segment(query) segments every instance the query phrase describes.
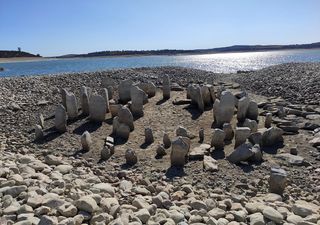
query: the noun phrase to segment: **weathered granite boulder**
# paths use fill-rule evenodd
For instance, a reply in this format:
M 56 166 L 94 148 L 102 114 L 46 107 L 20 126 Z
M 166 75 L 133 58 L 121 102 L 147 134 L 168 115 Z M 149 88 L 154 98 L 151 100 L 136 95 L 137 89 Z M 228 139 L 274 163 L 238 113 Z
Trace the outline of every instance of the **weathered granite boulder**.
M 118 116 L 118 113 L 122 106 L 121 104 L 109 104 L 109 111 L 111 112 L 111 116 L 113 117 Z
M 204 102 L 202 94 L 202 90 L 200 86 L 198 85 L 193 85 L 191 86 L 190 87 L 189 91 L 190 97 L 191 99 L 193 104 L 197 105 L 197 107 L 201 113 L 202 112 L 204 111 Z
M 205 154 L 203 161 L 203 167 L 205 171 L 215 172 L 218 171 L 218 164 L 216 160 L 210 156 L 206 156 Z
M 250 128 L 246 127 L 236 127 L 235 134 L 235 148 L 236 148 L 246 142 L 247 138 L 250 136 L 251 130 Z
M 263 155 L 259 144 L 255 144 L 251 149 L 251 150 L 253 153 L 253 154 L 250 158 L 249 160 L 256 163 L 262 162 L 263 158 L 262 157 Z
M 251 100 L 248 106 L 246 117 L 252 120 L 256 120 L 257 122 L 259 114 L 258 105 L 256 102 Z
M 227 158 L 230 162 L 234 163 L 238 163 L 242 161 L 246 161 L 254 155 L 254 153 L 251 148 L 252 148 L 252 145 L 249 143 L 244 143 L 242 144 L 236 148 L 235 149 Z
M 215 93 L 214 86 L 212 85 L 208 85 L 207 83 L 206 87 L 207 86 L 210 92 L 211 100 L 212 103 L 214 103 L 216 99 L 216 94 Z
M 138 87 L 136 86 L 132 86 L 131 89 L 131 108 L 130 106 L 131 111 L 134 116 L 143 116 L 143 103 L 145 92 Z
M 145 128 L 145 142 L 146 144 L 150 144 L 154 142 L 153 132 L 151 128 Z
M 68 93 L 68 92 L 65 88 L 61 88 L 60 91 L 61 98 L 62 102 L 62 104 L 66 110 L 67 107 L 66 100 L 66 96 Z
M 102 96 L 105 100 L 106 109 L 106 113 L 110 112 L 109 111 L 109 98 L 108 89 L 104 88 L 102 90 Z
M 154 97 L 156 94 L 156 85 L 155 87 L 154 83 L 150 82 L 145 82 L 147 83 L 140 83 L 139 82 L 138 87 L 141 89 L 147 94 L 149 98 Z
M 246 118 L 246 116 L 249 105 L 250 102 L 249 97 L 245 96 L 241 98 L 238 102 L 237 116 L 237 120 L 240 122 L 243 122 Z
M 80 97 L 81 107 L 83 115 L 88 115 L 90 114 L 89 103 L 89 96 L 87 87 L 83 86 L 82 88 L 81 86 Z
M 171 166 L 175 166 L 180 167 L 184 166 L 185 163 L 187 159 L 190 147 L 190 142 L 189 138 L 179 136 L 172 141 L 172 148 L 170 158 L 171 162 Z
M 120 123 L 119 121 L 119 117 L 117 116 L 113 118 L 113 133 L 117 135 L 117 136 L 126 140 L 129 138 L 130 132 L 130 128 L 127 124 L 123 123 Z
M 225 139 L 226 141 L 230 141 L 232 140 L 234 136 L 234 132 L 231 124 L 229 123 L 224 123 L 223 126 L 223 130 L 225 133 Z
M 206 85 L 200 87 L 201 91 L 201 94 L 204 106 L 211 106 L 212 104 L 211 98 L 211 94 L 208 86 Z
M 273 145 L 279 144 L 283 142 L 283 130 L 277 127 L 270 127 L 272 128 L 268 128 L 265 132 L 263 132 L 262 136 L 261 145 L 266 147 L 275 146 Z
M 90 151 L 90 149 L 92 142 L 91 136 L 89 132 L 87 131 L 86 131 L 82 134 L 81 138 L 81 142 L 82 148 L 84 151 Z
M 256 121 L 257 120 L 245 119 L 242 125 L 244 127 L 249 127 L 251 131 L 251 133 L 257 132 L 258 128 L 258 125 Z
M 137 163 L 138 161 L 138 159 L 136 154 L 134 150 L 132 149 L 127 149 L 125 153 L 126 164 L 131 165 L 133 165 Z
M 179 126 L 176 130 L 176 136 L 189 137 L 187 138 L 193 139 L 195 136 L 191 133 L 185 128 L 183 126 Z
M 266 113 L 265 120 L 265 126 L 266 128 L 270 128 L 272 123 L 272 113 Z
M 125 106 L 122 106 L 119 110 L 118 112 L 119 122 L 120 123 L 126 124 L 130 129 L 131 131 L 134 130 L 133 116 L 129 109 Z
M 261 145 L 262 135 L 262 133 L 258 131 L 258 132 L 251 133 L 249 137 L 248 138 L 249 142 L 253 144 L 254 145 L 256 144 Z
M 219 129 L 215 128 L 217 129 L 214 129 L 212 136 L 211 142 L 211 146 L 214 147 L 216 148 L 214 149 L 223 149 L 225 144 L 224 142 L 226 134 L 225 133 L 223 130 Z
M 214 112 L 213 112 L 216 124 L 219 127 L 223 127 L 221 126 L 225 123 L 230 123 L 232 119 L 234 113 L 235 99 L 232 93 L 228 91 L 224 91 L 221 93 L 220 100 L 221 101 L 215 101 L 213 109 Z
M 166 133 L 164 133 L 163 138 L 163 142 L 164 148 L 169 148 L 171 145 L 171 141 L 168 134 Z
M 275 193 L 281 195 L 282 195 L 285 189 L 287 182 L 287 174 L 285 170 L 278 168 L 271 168 L 271 171 L 269 181 L 269 190 L 271 193 Z
M 35 140 L 37 141 L 43 139 L 44 135 L 43 131 L 41 126 L 37 124 L 34 129 L 35 129 Z
M 128 79 L 127 80 L 123 80 L 119 85 L 118 89 L 119 93 L 119 99 L 122 103 L 126 103 L 131 100 L 131 95 L 130 91 L 133 84 L 132 80 Z
M 66 132 L 67 128 L 67 114 L 65 109 L 63 105 L 58 105 L 55 111 L 55 127 L 60 133 Z
M 105 98 L 99 95 L 92 95 L 90 98 L 89 106 L 90 116 L 91 121 L 102 122 L 105 120 L 106 110 L 106 105 Z
M 78 106 L 76 96 L 72 93 L 67 93 L 66 97 L 66 101 L 68 118 L 73 119 L 77 117 L 78 115 Z
M 170 95 L 171 89 L 170 79 L 168 75 L 165 75 L 163 79 L 163 99 L 170 99 Z
M 156 151 L 156 155 L 159 157 L 161 157 L 167 154 L 166 151 L 165 147 L 161 144 L 159 146 L 158 144 Z
M 112 78 L 108 76 L 107 76 L 103 78 L 101 83 L 101 87 L 104 88 L 106 88 L 108 90 L 108 94 L 109 100 L 113 98 L 113 92 L 114 88 L 113 88 L 116 84 L 113 78 Z

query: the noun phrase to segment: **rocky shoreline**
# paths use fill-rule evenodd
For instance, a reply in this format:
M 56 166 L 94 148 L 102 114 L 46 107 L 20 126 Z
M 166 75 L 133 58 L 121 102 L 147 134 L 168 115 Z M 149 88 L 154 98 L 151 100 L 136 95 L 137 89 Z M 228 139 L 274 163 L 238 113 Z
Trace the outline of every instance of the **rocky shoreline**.
M 320 224 L 320 119 L 319 94 L 320 64 L 285 64 L 250 73 L 227 75 L 198 70 L 175 67 L 146 68 L 117 70 L 89 73 L 32 77 L 0 78 L 0 224 L 118 224 L 217 224 L 222 225 L 253 224 Z M 198 84 L 212 84 L 218 100 L 223 89 L 241 98 L 247 95 L 259 105 L 259 116 L 256 129 L 264 129 L 266 114 L 272 114 L 272 126 L 284 130 L 283 145 L 264 149 L 261 162 L 250 162 L 232 163 L 227 157 L 234 149 L 235 142 L 226 143 L 223 151 L 218 150 L 217 140 L 211 139 L 214 106 L 200 110 L 188 105 L 192 102 L 186 98 L 189 83 Z M 118 99 L 118 85 L 127 78 L 135 83 L 148 81 L 155 84 L 156 94 L 143 106 L 144 116 L 134 121 L 134 128 L 127 142 L 119 142 L 115 136 L 114 153 L 108 160 L 101 160 L 101 151 L 113 129 L 112 118 L 109 112 L 105 121 L 100 125 L 90 122 L 87 117 L 80 116 L 72 120 L 68 120 L 66 133 L 56 133 L 54 126 L 55 107 L 61 102 L 60 88 L 65 88 L 77 98 L 81 99 L 80 91 L 82 86 L 89 87 L 98 93 L 103 86 L 114 87 L 113 98 Z M 182 169 L 170 166 L 170 155 L 167 148 L 159 149 L 159 144 L 163 142 L 163 132 L 167 133 L 169 138 L 173 139 L 180 125 L 186 129 L 191 140 L 189 160 Z M 287 182 L 284 193 L 270 193 L 271 168 L 281 168 L 285 170 Z M 39 123 L 39 112 L 44 116 L 43 123 L 45 136 L 40 140 L 34 141 L 34 126 Z M 82 137 L 86 130 L 92 137 L 90 152 L 81 152 Z M 163 101 L 162 94 L 164 75 L 171 81 L 171 94 L 167 100 Z M 145 127 L 151 127 L 153 132 L 150 144 L 145 144 Z M 137 160 L 132 167 L 128 165 L 128 154 L 136 154 Z M 230 123 L 231 127 L 237 127 L 237 112 Z M 199 152 L 199 148 L 210 145 L 207 150 Z M 159 151 L 165 153 L 163 157 L 156 156 Z M 133 153 L 127 150 L 133 148 Z

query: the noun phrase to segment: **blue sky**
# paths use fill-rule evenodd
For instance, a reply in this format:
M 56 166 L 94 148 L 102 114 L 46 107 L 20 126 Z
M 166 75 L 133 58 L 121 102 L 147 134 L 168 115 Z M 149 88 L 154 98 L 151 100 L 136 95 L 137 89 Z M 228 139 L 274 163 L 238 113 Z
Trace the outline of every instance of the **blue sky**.
M 0 49 L 11 50 L 21 46 L 22 50 L 47 56 L 52 56 L 73 53 L 82 53 L 105 50 L 162 49 L 187 49 L 221 47 L 238 44 L 275 44 L 308 43 L 320 41 L 320 0 L 314 0 L 210 0 L 89 0 L 0 0 Z

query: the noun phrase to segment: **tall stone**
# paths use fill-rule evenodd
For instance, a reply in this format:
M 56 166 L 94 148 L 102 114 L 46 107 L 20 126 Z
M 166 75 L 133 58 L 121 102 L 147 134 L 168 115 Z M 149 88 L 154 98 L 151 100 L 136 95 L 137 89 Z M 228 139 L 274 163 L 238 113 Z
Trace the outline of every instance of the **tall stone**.
M 215 93 L 214 86 L 212 85 L 207 85 L 207 86 L 209 89 L 212 103 L 214 103 L 216 99 L 216 94 Z
M 145 92 L 138 87 L 136 86 L 132 86 L 131 89 L 131 108 L 130 106 L 131 111 L 134 116 L 143 116 L 143 103 Z
M 261 142 L 262 146 L 267 147 L 273 146 L 275 145 L 283 142 L 283 130 L 277 127 L 272 127 L 270 128 L 269 128 L 265 131 L 262 134 L 262 138 Z
M 106 109 L 106 113 L 110 112 L 109 111 L 109 98 L 108 89 L 104 88 L 102 90 L 102 96 L 105 100 Z
M 257 120 L 245 119 L 242 125 L 244 127 L 249 127 L 251 131 L 251 133 L 253 133 L 257 132 L 258 128 L 258 125 L 256 121 Z
M 126 124 L 130 129 L 131 131 L 134 130 L 133 116 L 129 109 L 125 106 L 122 106 L 118 112 L 119 122 L 122 123 Z
M 62 133 L 66 131 L 67 129 L 67 114 L 65 109 L 63 105 L 58 105 L 55 111 L 55 127 L 58 131 Z
M 81 98 L 81 106 L 83 115 L 88 115 L 90 114 L 89 109 L 89 95 L 87 87 L 84 86 L 82 87 L 81 88 L 80 94 Z
M 171 166 L 183 167 L 184 166 L 187 159 L 190 147 L 190 145 L 187 139 L 189 138 L 181 137 L 179 136 L 172 141 L 172 148 L 170 158 L 171 162 Z
M 272 123 L 272 113 L 266 113 L 265 120 L 265 126 L 266 128 L 270 128 Z
M 225 139 L 226 141 L 230 141 L 232 140 L 234 136 L 234 132 L 231 124 L 229 123 L 224 123 L 223 126 L 223 130 L 225 133 Z
M 66 96 L 68 93 L 68 91 L 66 89 L 62 88 L 61 87 L 60 92 L 61 96 L 62 104 L 66 110 L 67 107 L 66 102 Z
M 245 96 L 241 98 L 238 102 L 237 117 L 237 119 L 239 122 L 243 122 L 246 118 L 247 111 L 249 106 L 250 101 L 248 97 L 246 96 Z
M 203 98 L 202 91 L 201 87 L 198 85 L 193 85 L 192 87 L 191 85 L 190 92 L 190 96 L 193 104 L 196 104 L 198 109 L 199 109 L 200 112 L 204 112 L 204 102 Z
M 220 129 L 214 129 L 211 140 L 211 146 L 214 147 L 216 148 L 214 149 L 223 149 L 225 144 L 224 142 L 225 138 L 225 136 L 226 136 L 224 131 Z
M 250 128 L 246 127 L 236 127 L 235 134 L 235 148 L 236 148 L 246 142 L 247 138 L 250 136 L 251 130 Z
M 41 126 L 37 124 L 36 126 L 35 124 L 35 140 L 37 141 L 43 139 L 44 135 L 43 131 Z
M 91 136 L 89 132 L 87 131 L 85 131 L 81 136 L 81 141 L 82 149 L 85 151 L 90 151 L 90 149 L 92 142 Z
M 146 144 L 150 144 L 154 142 L 153 132 L 151 128 L 145 128 L 145 142 Z
M 106 107 L 105 98 L 99 95 L 92 95 L 90 98 L 89 104 L 90 118 L 92 121 L 99 122 L 103 122 L 105 119 L 106 111 Z
M 102 88 L 106 88 L 108 90 L 108 94 L 109 100 L 113 98 L 113 92 L 114 88 L 113 88 L 116 84 L 116 83 L 113 78 L 112 78 L 108 76 L 107 76 L 103 78 L 101 84 Z
M 127 80 L 123 80 L 119 85 L 118 89 L 119 93 L 119 98 L 122 103 L 126 103 L 131 100 L 131 95 L 130 91 L 133 84 L 132 80 L 128 79 Z
M 44 127 L 44 122 L 45 124 L 44 120 L 45 121 L 43 116 L 40 112 L 37 117 L 37 124 L 41 126 L 42 130 Z
M 136 154 L 134 150 L 132 149 L 127 149 L 125 153 L 126 164 L 131 165 L 133 165 L 137 163 L 138 161 L 138 159 Z
M 220 98 L 220 102 L 216 100 L 213 108 L 214 112 L 214 116 L 216 121 L 216 125 L 221 128 L 224 123 L 230 123 L 233 117 L 234 113 L 235 102 L 235 98 L 233 94 L 229 91 L 223 91 L 221 94 Z
M 142 83 L 142 82 L 138 84 L 138 87 L 144 91 L 148 96 L 150 98 L 155 96 L 156 94 L 156 87 L 152 82 L 148 82 Z
M 247 113 L 247 118 L 251 119 L 252 120 L 256 120 L 257 122 L 259 114 L 258 105 L 256 102 L 252 101 L 251 100 L 248 106 Z
M 130 132 L 130 128 L 127 124 L 123 123 L 120 123 L 119 118 L 118 116 L 117 116 L 113 118 L 113 133 L 117 136 L 123 139 L 127 140 L 129 138 Z
M 163 99 L 170 99 L 170 95 L 171 89 L 170 79 L 168 75 L 165 75 L 163 79 Z
M 76 96 L 72 93 L 67 93 L 66 97 L 67 113 L 69 118 L 72 119 L 76 118 L 78 115 L 78 106 Z
M 199 133 L 199 142 L 202 143 L 203 143 L 204 139 L 204 129 L 202 128 L 200 128 Z
M 285 189 L 287 181 L 287 174 L 285 170 L 278 168 L 271 168 L 271 171 L 269 181 L 269 190 L 271 193 L 275 193 L 281 195 L 282 195 Z
M 204 106 L 211 106 L 212 103 L 211 98 L 211 94 L 208 86 L 206 85 L 200 87 L 201 91 L 201 94 Z
M 168 134 L 166 133 L 164 133 L 163 138 L 163 142 L 164 148 L 169 148 L 171 145 L 171 141 Z

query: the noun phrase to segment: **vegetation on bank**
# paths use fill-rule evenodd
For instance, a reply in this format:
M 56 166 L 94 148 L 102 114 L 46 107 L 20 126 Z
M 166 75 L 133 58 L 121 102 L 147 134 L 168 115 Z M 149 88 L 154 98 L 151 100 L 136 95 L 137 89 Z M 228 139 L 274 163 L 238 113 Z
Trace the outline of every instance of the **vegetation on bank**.
M 23 57 L 42 57 L 38 54 L 36 55 L 26 52 L 20 50 L 16 51 L 0 50 L 0 58 L 6 58 Z

